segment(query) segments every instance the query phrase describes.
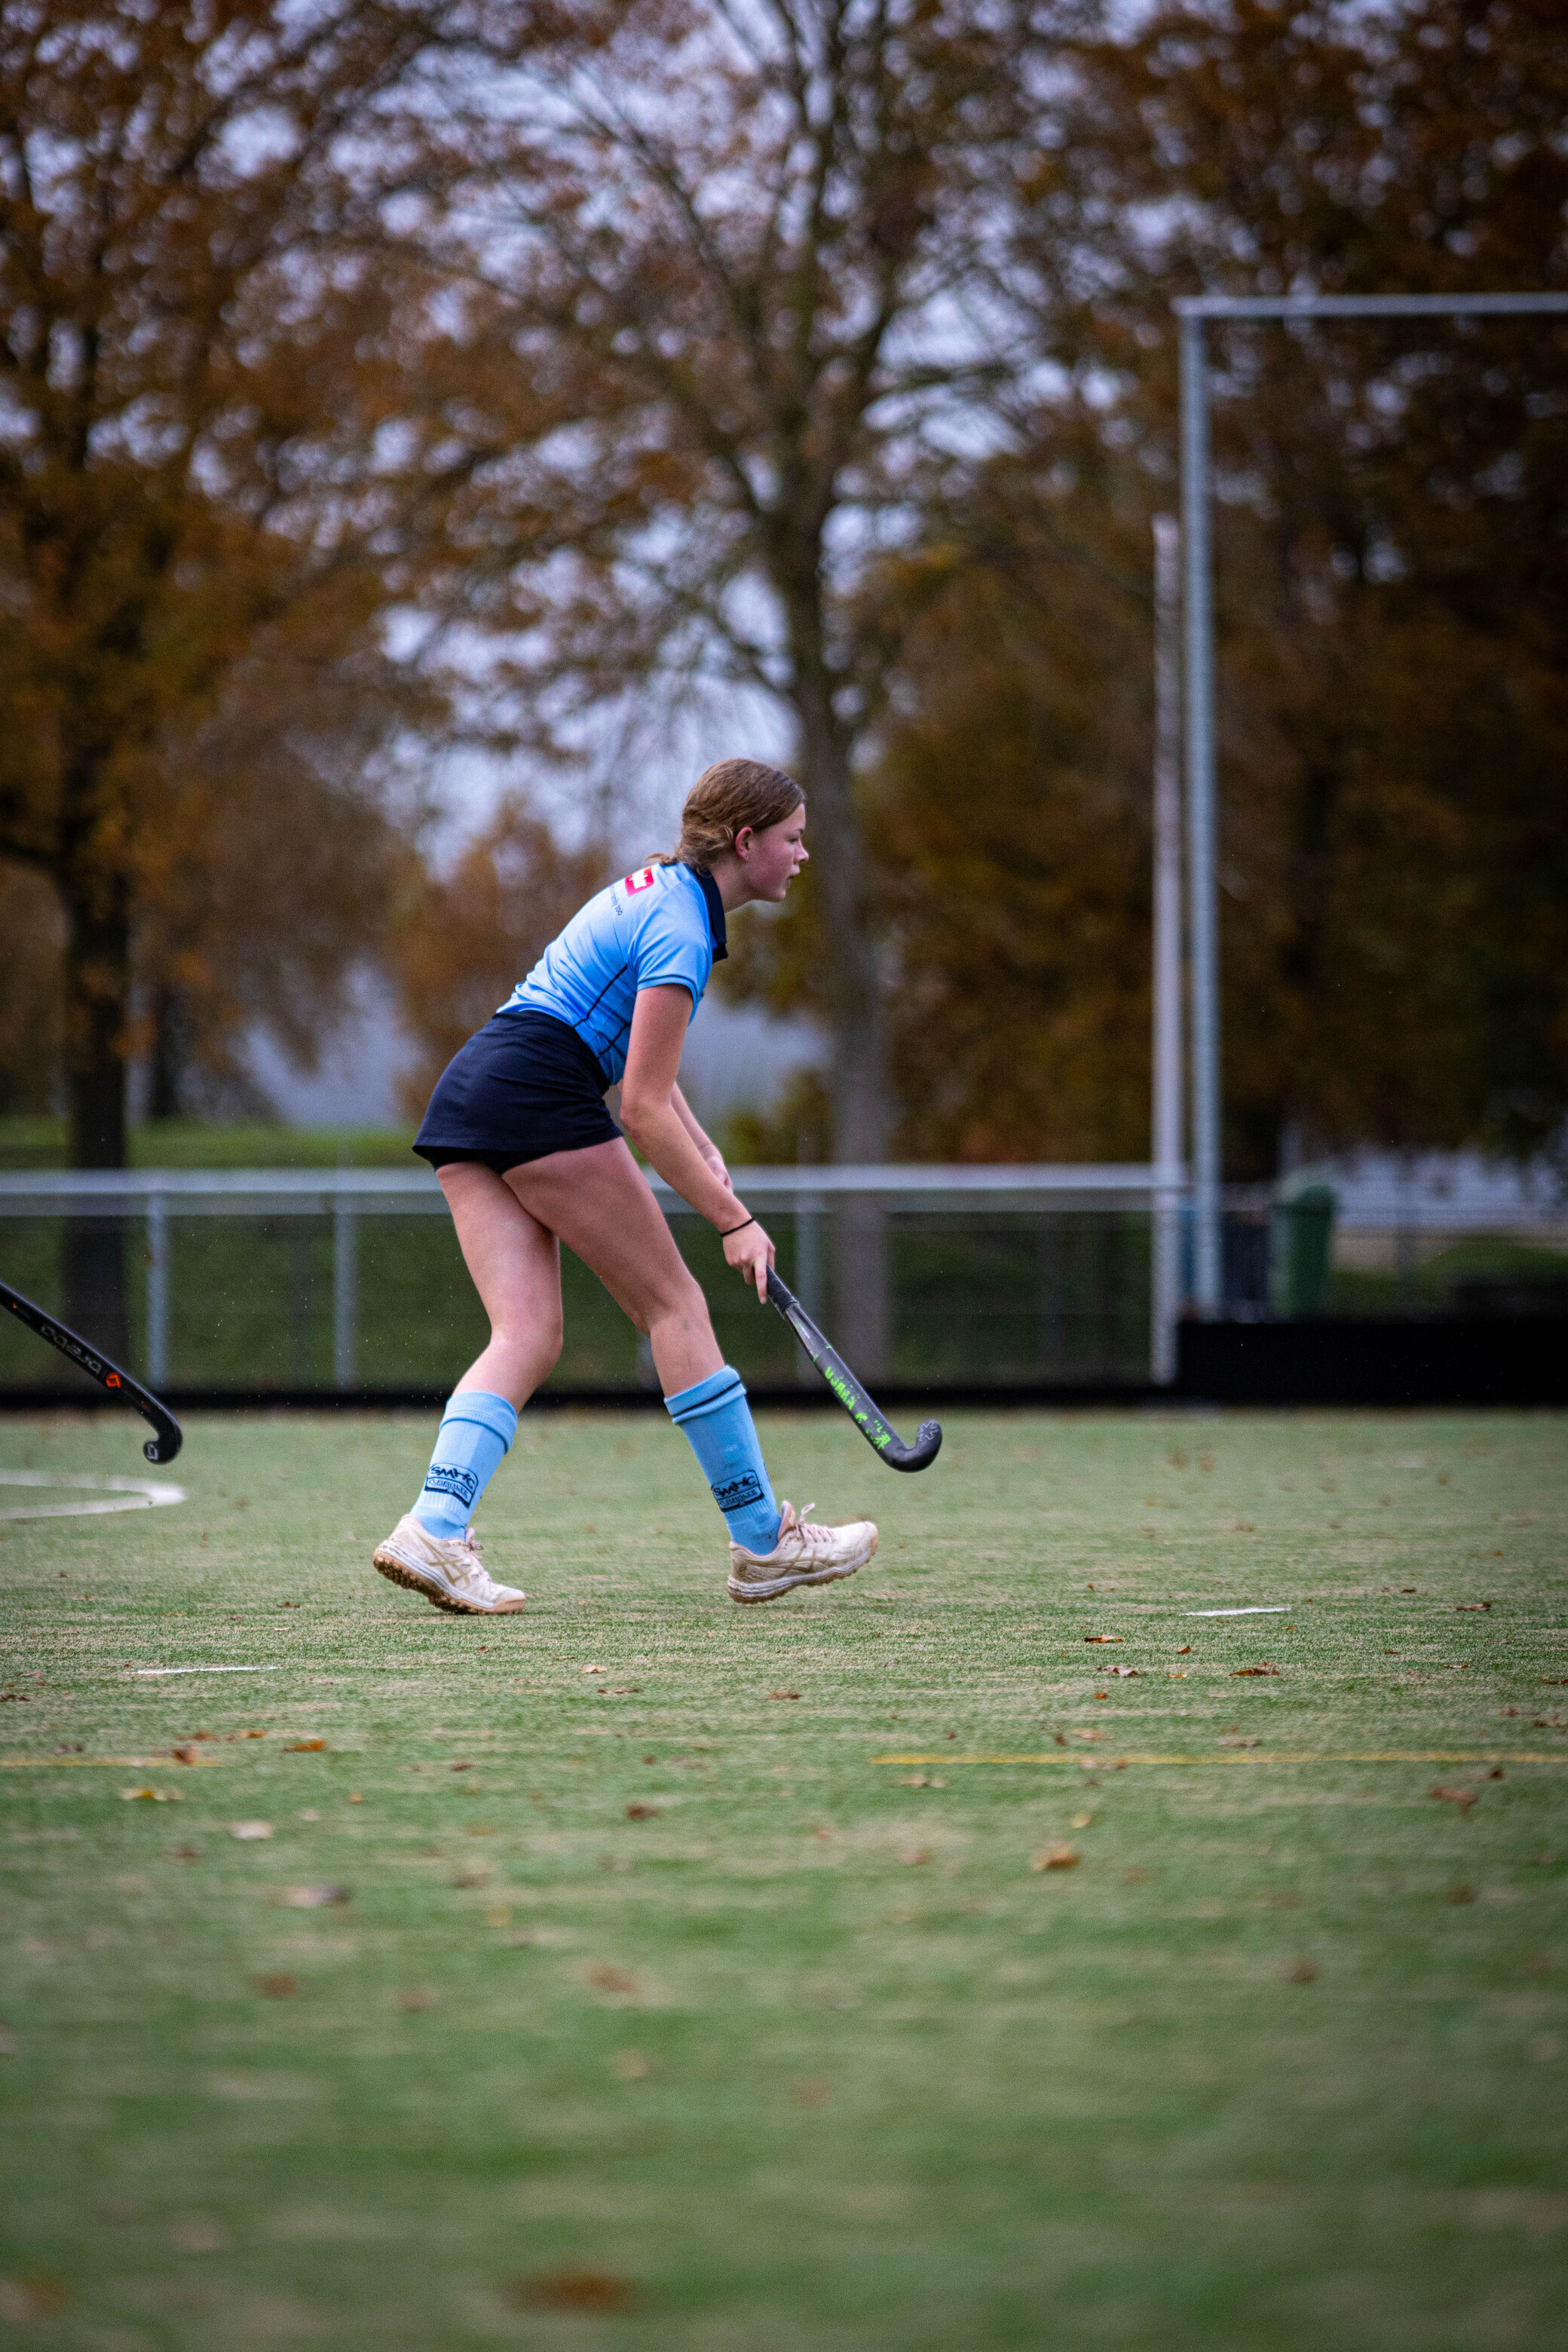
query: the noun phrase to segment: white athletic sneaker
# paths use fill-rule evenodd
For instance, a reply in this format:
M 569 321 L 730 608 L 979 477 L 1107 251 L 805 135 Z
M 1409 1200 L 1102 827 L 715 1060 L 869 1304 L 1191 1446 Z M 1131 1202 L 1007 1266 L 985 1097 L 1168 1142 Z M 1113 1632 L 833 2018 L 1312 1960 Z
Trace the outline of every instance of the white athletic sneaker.
M 869 1560 L 878 1549 L 878 1528 L 870 1521 L 854 1521 L 832 1527 L 809 1522 L 814 1504 L 798 1515 L 788 1502 L 784 1502 L 777 1544 L 771 1553 L 757 1555 L 738 1543 L 731 1542 L 731 1569 L 727 1588 L 737 1603 L 768 1601 L 799 1585 L 823 1583 L 850 1576 Z
M 405 1514 L 373 1555 L 374 1565 L 387 1580 L 423 1594 L 437 1607 L 458 1613 L 500 1613 L 520 1611 L 526 1601 L 522 1591 L 494 1582 L 481 1564 L 479 1542 L 468 1528 L 458 1538 L 436 1538 L 411 1514 Z

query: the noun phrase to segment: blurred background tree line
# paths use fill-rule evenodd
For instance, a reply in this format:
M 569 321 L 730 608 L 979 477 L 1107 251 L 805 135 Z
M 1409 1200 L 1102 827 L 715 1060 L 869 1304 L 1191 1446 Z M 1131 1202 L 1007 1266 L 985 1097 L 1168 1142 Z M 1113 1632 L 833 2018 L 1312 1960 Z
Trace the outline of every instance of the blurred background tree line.
M 738 927 L 730 988 L 819 1025 L 823 1069 L 735 1139 L 760 1156 L 1135 1159 L 1147 1152 L 1151 517 L 1175 503 L 1174 294 L 1565 286 L 1568 52 L 1552 0 L 1163 7 L 1127 29 L 1088 0 L 599 0 L 10 3 L 0 18 L 0 1103 L 67 1109 L 76 1164 L 123 1161 L 130 1063 L 146 1063 L 153 1117 L 231 1098 L 258 1022 L 308 1063 L 367 962 L 390 973 L 426 1081 L 616 859 L 652 847 L 630 778 L 677 719 L 709 755 L 784 742 L 809 791 L 815 864 L 783 919 Z M 1303 1144 L 1542 1144 L 1568 1109 L 1568 331 L 1533 320 L 1228 329 L 1215 337 L 1227 1169 L 1261 1175 Z M 452 856 L 432 854 L 432 764 L 458 744 L 516 768 L 492 824 Z M 548 775 L 580 819 L 558 839 L 525 780 Z

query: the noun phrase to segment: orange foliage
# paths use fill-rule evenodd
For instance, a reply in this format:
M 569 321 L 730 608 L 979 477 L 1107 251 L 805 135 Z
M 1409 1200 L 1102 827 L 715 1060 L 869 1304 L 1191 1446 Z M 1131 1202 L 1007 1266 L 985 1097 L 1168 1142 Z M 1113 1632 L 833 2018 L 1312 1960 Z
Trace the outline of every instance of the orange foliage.
M 516 794 L 506 797 L 485 832 L 467 846 L 447 876 L 425 880 L 394 933 L 391 954 L 403 1023 L 419 1047 L 419 1061 L 401 1086 L 405 1107 L 413 1118 L 421 1113 L 437 1076 L 455 1053 L 489 1018 L 579 907 L 611 877 L 605 853 L 595 844 L 568 853 Z

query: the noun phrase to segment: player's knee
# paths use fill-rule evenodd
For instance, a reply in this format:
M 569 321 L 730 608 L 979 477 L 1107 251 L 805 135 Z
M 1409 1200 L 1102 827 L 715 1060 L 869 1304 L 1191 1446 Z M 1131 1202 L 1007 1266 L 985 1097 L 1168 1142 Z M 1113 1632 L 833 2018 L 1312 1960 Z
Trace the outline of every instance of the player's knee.
M 552 1313 L 530 1315 L 491 1323 L 491 1343 L 536 1368 L 542 1364 L 547 1370 L 554 1368 L 563 1348 L 564 1331 L 563 1318 L 559 1310 Z M 537 1371 L 537 1377 L 545 1377 L 544 1371 Z
M 646 1322 L 635 1316 L 640 1328 L 650 1329 L 660 1323 L 678 1322 L 690 1327 L 708 1328 L 710 1319 L 707 1301 L 700 1285 L 683 1265 L 669 1274 L 651 1305 Z

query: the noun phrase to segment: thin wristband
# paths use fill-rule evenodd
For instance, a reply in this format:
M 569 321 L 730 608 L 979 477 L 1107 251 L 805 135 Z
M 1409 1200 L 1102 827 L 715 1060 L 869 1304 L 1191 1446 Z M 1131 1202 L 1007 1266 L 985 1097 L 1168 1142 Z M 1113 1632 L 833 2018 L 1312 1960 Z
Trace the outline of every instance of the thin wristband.
M 727 1238 L 757 1222 L 753 1214 L 736 1227 L 723 1230 L 721 1234 L 721 1238 Z

